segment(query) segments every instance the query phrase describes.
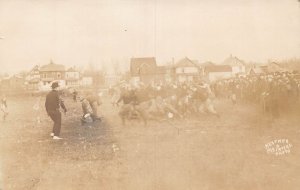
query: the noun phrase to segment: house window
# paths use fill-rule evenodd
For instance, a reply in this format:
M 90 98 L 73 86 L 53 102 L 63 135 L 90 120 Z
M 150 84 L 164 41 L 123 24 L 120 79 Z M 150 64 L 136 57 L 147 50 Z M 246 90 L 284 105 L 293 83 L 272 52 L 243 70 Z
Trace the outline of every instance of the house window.
M 58 78 L 61 78 L 61 74 L 59 72 L 57 75 Z

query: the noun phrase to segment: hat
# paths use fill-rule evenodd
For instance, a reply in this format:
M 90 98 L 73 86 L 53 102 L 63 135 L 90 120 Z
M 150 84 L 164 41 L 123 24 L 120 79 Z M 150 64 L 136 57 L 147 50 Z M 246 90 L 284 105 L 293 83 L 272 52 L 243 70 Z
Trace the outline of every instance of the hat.
M 57 87 L 59 87 L 59 86 L 58 82 L 53 82 L 51 86 L 52 88 L 53 89 Z

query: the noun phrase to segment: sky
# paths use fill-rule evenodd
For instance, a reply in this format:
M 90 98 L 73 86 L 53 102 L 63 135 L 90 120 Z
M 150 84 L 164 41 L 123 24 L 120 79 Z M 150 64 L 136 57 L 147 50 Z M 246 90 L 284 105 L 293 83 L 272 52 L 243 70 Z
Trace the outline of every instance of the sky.
M 175 62 L 184 57 L 200 60 L 200 62 L 209 61 L 220 63 L 231 54 L 247 61 L 264 62 L 268 60 L 281 60 L 300 57 L 300 2 L 295 0 L 147 0 L 14 0 L 0 0 L 0 72 L 15 73 L 21 70 L 29 70 L 35 65 L 48 64 L 51 60 L 55 63 L 70 66 L 82 66 L 93 65 L 98 68 L 111 68 L 112 63 L 123 68 L 128 67 L 131 57 L 156 57 L 157 63 L 161 65 L 170 62 L 174 57 Z

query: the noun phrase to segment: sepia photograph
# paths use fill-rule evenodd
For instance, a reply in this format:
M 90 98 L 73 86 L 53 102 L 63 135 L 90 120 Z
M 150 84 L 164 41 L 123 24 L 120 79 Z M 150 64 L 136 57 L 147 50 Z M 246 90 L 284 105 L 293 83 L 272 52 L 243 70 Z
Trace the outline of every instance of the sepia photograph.
M 296 190 L 300 189 L 300 0 L 61 0 L 0 0 L 0 190 Z

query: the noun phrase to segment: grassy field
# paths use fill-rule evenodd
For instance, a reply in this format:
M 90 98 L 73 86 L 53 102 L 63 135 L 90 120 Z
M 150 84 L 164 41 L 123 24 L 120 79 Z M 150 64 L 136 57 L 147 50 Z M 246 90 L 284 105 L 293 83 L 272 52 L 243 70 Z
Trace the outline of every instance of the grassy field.
M 129 122 L 126 126 L 122 126 L 118 114 L 118 108 L 112 107 L 105 98 L 99 112 L 104 116 L 104 121 L 84 126 L 80 125 L 81 107 L 80 103 L 75 103 L 68 97 L 65 101 L 69 111 L 63 118 L 61 136 L 65 139 L 58 141 L 53 141 L 49 135 L 52 129 L 52 121 L 47 116 L 44 110 L 44 97 L 41 101 L 39 110 L 33 110 L 37 97 L 27 97 L 25 98 L 8 98 L 9 110 L 9 116 L 6 122 L 0 122 L 0 138 L 1 158 L 0 162 L 1 176 L 1 188 L 5 190 L 29 190 L 33 189 L 70 190 L 102 189 L 115 190 L 180 190 L 241 189 L 245 190 L 262 189 L 274 190 L 285 189 L 299 189 L 300 183 L 300 119 L 296 113 L 283 114 L 281 118 L 275 121 L 262 117 L 258 107 L 247 105 L 232 106 L 227 100 L 217 101 L 216 106 L 221 115 L 220 119 L 210 115 L 204 114 L 186 119 L 157 122 L 151 120 L 146 127 L 137 121 Z M 290 153 L 278 156 L 266 152 L 265 144 L 277 139 L 287 139 L 292 146 Z M 38 116 L 42 119 L 41 123 L 35 122 Z

